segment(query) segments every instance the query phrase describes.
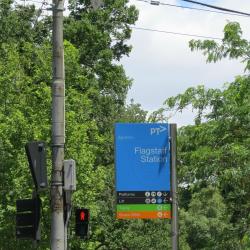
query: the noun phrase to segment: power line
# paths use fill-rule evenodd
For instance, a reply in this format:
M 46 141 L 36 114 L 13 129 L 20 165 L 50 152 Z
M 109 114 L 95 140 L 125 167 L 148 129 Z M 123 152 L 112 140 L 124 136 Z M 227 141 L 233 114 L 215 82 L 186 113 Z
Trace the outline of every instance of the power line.
M 182 1 L 196 4 L 211 8 L 224 11 L 234 13 L 243 15 L 250 16 L 250 13 L 247 13 L 243 12 L 230 9 L 229 9 L 222 7 L 211 5 L 196 1 L 190 0 L 180 0 Z
M 45 1 L 33 0 L 19 0 L 21 1 L 25 2 L 23 3 L 29 2 L 43 4 L 45 5 L 49 4 Z
M 135 0 L 139 2 L 144 2 L 150 4 L 155 3 L 152 5 L 160 5 L 179 8 L 185 9 L 189 9 L 199 11 L 215 13 L 220 14 L 236 16 L 245 17 L 249 17 L 249 16 L 241 14 L 231 13 L 224 12 L 220 11 L 211 10 L 207 9 L 198 8 L 186 6 L 176 5 L 174 4 L 164 3 L 157 1 L 150 1 L 150 2 L 146 0 Z
M 241 14 L 232 13 L 228 13 L 220 11 L 216 11 L 205 9 L 198 8 L 185 6 L 177 5 L 170 4 L 164 3 L 159 3 L 162 5 L 173 7 L 181 8 L 186 9 L 196 10 L 198 11 L 209 12 L 214 13 L 227 15 L 231 15 L 243 17 L 248 17 L 248 16 Z
M 155 29 L 147 28 L 132 26 L 130 27 L 133 29 L 147 31 L 154 32 L 170 34 L 177 35 L 193 37 L 208 39 L 218 40 L 222 40 L 222 38 L 207 36 L 200 35 L 194 34 L 182 33 L 169 31 L 163 30 L 159 30 Z

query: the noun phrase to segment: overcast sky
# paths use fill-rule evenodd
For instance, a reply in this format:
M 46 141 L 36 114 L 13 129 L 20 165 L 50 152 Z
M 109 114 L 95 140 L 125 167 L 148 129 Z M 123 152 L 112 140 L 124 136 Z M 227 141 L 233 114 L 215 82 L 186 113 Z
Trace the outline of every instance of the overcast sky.
M 193 38 L 190 37 L 153 32 L 138 30 L 134 29 L 129 43 L 134 47 L 129 57 L 124 58 L 122 62 L 129 77 L 133 78 L 133 85 L 128 95 L 128 102 L 132 97 L 136 102 L 140 103 L 145 110 L 152 111 L 160 108 L 165 99 L 183 92 L 190 86 L 195 86 L 202 84 L 209 88 L 221 88 L 225 82 L 229 82 L 233 81 L 236 75 L 244 74 L 244 65 L 239 62 L 241 61 L 224 59 L 216 64 L 207 64 L 206 59 L 201 52 L 191 52 L 188 46 L 188 42 Z M 135 26 L 138 27 L 201 35 L 215 37 L 223 37 L 223 29 L 227 21 L 236 21 L 240 22 L 243 32 L 243 37 L 250 41 L 250 17 L 240 17 L 185 9 L 165 6 L 154 6 L 147 3 L 134 0 L 129 1 L 135 5 L 139 11 L 139 19 Z M 250 13 L 250 1 L 244 0 L 230 0 L 208 1 L 203 0 L 202 2 Z M 181 126 L 192 122 L 192 114 L 188 111 L 171 119 L 170 122 L 176 122 Z M 166 3 L 179 5 L 183 5 L 183 1 L 167 0 L 162 0 L 161 3 Z M 202 6 L 191 4 L 189 6 L 199 8 L 203 8 Z

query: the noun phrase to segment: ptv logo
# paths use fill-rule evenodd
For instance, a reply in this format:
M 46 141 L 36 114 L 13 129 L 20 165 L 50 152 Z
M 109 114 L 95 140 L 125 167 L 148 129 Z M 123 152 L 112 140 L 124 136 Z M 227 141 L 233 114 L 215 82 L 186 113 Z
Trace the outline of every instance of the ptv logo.
M 155 127 L 150 129 L 150 134 L 153 135 L 158 135 L 163 132 L 167 130 L 167 127 L 164 127 L 160 125 L 159 127 Z

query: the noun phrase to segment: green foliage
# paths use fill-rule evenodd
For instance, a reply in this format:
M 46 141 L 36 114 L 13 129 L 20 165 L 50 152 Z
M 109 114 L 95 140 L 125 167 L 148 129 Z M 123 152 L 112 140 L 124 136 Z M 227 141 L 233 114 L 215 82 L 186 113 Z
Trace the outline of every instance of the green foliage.
M 250 70 L 250 65 L 249 56 L 250 46 L 247 40 L 242 38 L 242 31 L 238 22 L 229 22 L 224 29 L 224 37 L 221 45 L 212 40 L 207 40 L 203 41 L 197 40 L 191 40 L 189 44 L 192 51 L 195 50 L 202 50 L 203 54 L 207 56 L 207 62 L 215 62 L 222 59 L 226 57 L 233 58 L 242 58 L 244 63 L 246 61 L 246 70 Z
M 69 244 L 72 249 L 96 249 L 119 250 L 170 249 L 170 225 L 167 221 L 127 220 L 116 220 L 114 215 L 115 207 L 113 142 L 113 122 L 147 122 L 147 114 L 140 105 L 133 102 L 125 106 L 125 98 L 131 83 L 118 61 L 132 49 L 126 42 L 130 37 L 131 33 L 130 25 L 136 21 L 138 13 L 134 6 L 129 6 L 126 0 L 106 0 L 101 8 L 97 10 L 92 9 L 88 0 L 71 0 L 70 5 L 70 15 L 65 20 L 66 109 L 66 139 L 65 158 L 72 158 L 76 160 L 77 170 L 77 189 L 73 198 L 75 206 L 87 207 L 91 209 L 91 234 L 88 241 L 79 240 L 75 237 L 72 223 Z M 190 88 L 184 93 L 168 99 L 162 108 L 151 116 L 151 121 L 164 120 L 169 112 L 183 112 L 186 107 L 191 107 L 198 113 L 194 125 L 181 128 L 178 133 L 180 229 L 180 249 L 186 250 L 195 249 L 249 249 L 250 201 L 250 187 L 249 183 L 250 169 L 250 136 L 250 80 L 248 76 L 240 76 L 232 83 L 225 85 L 224 89 L 206 89 L 202 86 Z M 2 0 L 0 5 L 0 173 L 0 249 L 31 249 L 33 244 L 29 241 L 8 240 L 15 238 L 15 200 L 31 197 L 33 185 L 24 150 L 25 143 L 34 140 L 45 140 L 48 146 L 48 173 L 51 172 L 50 132 L 51 128 L 51 18 L 38 18 L 39 14 L 34 7 L 13 6 L 13 0 Z M 201 49 L 208 57 L 208 61 L 216 61 L 224 57 L 243 58 L 249 70 L 249 43 L 241 37 L 241 29 L 237 23 L 230 23 L 224 28 L 225 35 L 221 46 L 212 41 L 194 41 L 190 43 L 191 49 Z M 40 195 L 43 201 L 42 239 L 38 249 L 49 249 L 50 220 L 49 199 L 48 191 Z
M 120 115 L 119 122 L 133 122 L 137 123 L 146 122 L 147 118 L 147 114 L 148 112 L 143 110 L 141 107 L 141 105 L 137 103 L 134 103 L 134 100 L 132 99 L 130 104 L 125 107 L 123 112 Z
M 196 120 L 196 125 L 192 126 L 187 126 L 179 129 L 178 149 L 179 153 L 179 181 L 185 188 L 181 188 L 180 204 L 185 208 L 187 216 L 191 213 L 195 217 L 189 220 L 185 220 L 184 229 L 186 226 L 187 241 L 192 249 L 242 249 L 240 243 L 248 231 L 249 227 L 249 219 L 248 212 L 250 208 L 249 198 L 250 190 L 247 180 L 250 174 L 250 149 L 249 145 L 250 119 L 250 104 L 249 100 L 250 92 L 250 80 L 248 76 L 243 77 L 237 77 L 234 82 L 226 86 L 224 90 L 207 90 L 200 86 L 177 96 L 166 101 L 167 106 L 165 110 L 172 108 L 180 110 L 189 105 L 198 110 L 198 114 Z M 215 233 L 221 237 L 213 239 L 210 230 L 206 227 L 212 225 L 208 215 L 202 215 L 202 217 L 198 217 L 199 211 L 203 211 L 210 206 L 200 196 L 199 198 L 200 202 L 195 198 L 201 195 L 204 189 L 210 186 L 215 187 L 224 200 L 220 207 L 225 206 L 224 213 L 228 219 L 218 218 L 218 225 L 215 227 L 231 228 L 229 232 L 223 231 Z M 223 234 L 230 235 L 232 242 L 227 239 L 223 239 Z M 193 231 L 189 231 L 193 223 L 197 228 Z M 207 238 L 199 238 L 197 231 L 203 237 Z M 193 210 L 195 206 L 198 206 L 194 214 Z M 219 212 L 219 205 L 216 211 Z M 193 235 L 197 235 L 196 239 Z M 206 195 L 207 199 L 210 197 Z M 220 243 L 219 239 L 223 241 Z
M 139 104 L 132 103 L 125 107 L 125 99 L 131 80 L 127 78 L 123 69 L 117 62 L 123 55 L 127 55 L 131 48 L 125 43 L 131 32 L 129 26 L 137 19 L 137 12 L 134 7 L 128 7 L 126 1 L 107 1 L 102 9 L 94 11 L 89 8 L 89 1 L 72 3 L 71 15 L 65 19 L 65 33 L 66 103 L 66 137 L 65 158 L 72 158 L 76 161 L 77 169 L 77 190 L 74 194 L 73 201 L 75 207 L 88 207 L 91 211 L 91 234 L 88 241 L 83 241 L 75 237 L 73 222 L 71 226 L 69 244 L 72 249 L 153 249 L 156 244 L 166 249 L 169 245 L 168 234 L 169 225 L 158 221 L 154 222 L 146 221 L 116 221 L 114 214 L 115 209 L 114 180 L 113 137 L 113 125 L 115 121 L 142 122 L 146 120 L 146 112 L 142 110 Z M 13 6 L 11 1 L 3 1 L 1 6 L 0 13 L 0 48 L 0 154 L 1 158 L 0 167 L 1 188 L 0 193 L 0 249 L 32 249 L 32 241 L 8 240 L 15 239 L 15 200 L 31 197 L 33 184 L 24 150 L 25 143 L 34 140 L 43 140 L 47 142 L 48 162 L 48 173 L 51 173 L 50 131 L 51 115 L 51 37 L 51 22 L 49 18 L 41 19 L 34 7 Z M 39 249 L 49 249 L 50 227 L 49 190 L 40 194 L 43 202 L 42 221 L 42 240 L 39 244 Z M 152 240 L 151 232 L 158 233 L 159 237 Z M 134 240 L 134 234 L 138 234 L 138 240 Z M 148 239 L 143 241 L 145 234 Z
M 187 245 L 191 249 L 249 249 L 248 235 L 250 223 L 249 216 L 250 202 L 249 204 L 250 188 L 248 181 L 250 174 L 250 148 L 249 144 L 250 124 L 250 76 L 239 76 L 231 83 L 225 84 L 224 89 L 207 89 L 203 86 L 188 88 L 185 92 L 174 97 L 169 98 L 165 101 L 164 106 L 152 115 L 151 119 L 156 121 L 168 118 L 172 113 L 182 112 L 191 107 L 196 114 L 195 124 L 180 128 L 178 132 L 178 150 L 179 162 L 178 173 L 181 214 L 181 249 L 186 249 Z M 234 58 L 243 58 L 246 65 L 246 69 L 249 70 L 249 42 L 241 38 L 242 33 L 238 23 L 228 23 L 224 30 L 224 38 L 220 46 L 213 41 L 190 41 L 191 49 L 202 50 L 207 57 L 208 62 L 215 62 L 225 57 Z
M 2 214 L 0 222 L 1 246 L 4 249 L 14 249 L 18 248 L 25 249 L 29 248 L 27 242 L 19 242 L 6 240 L 15 238 L 15 199 L 27 198 L 31 197 L 32 189 L 31 191 L 32 183 L 24 150 L 24 146 L 27 141 L 38 139 L 49 142 L 49 138 L 50 130 L 49 125 L 50 117 L 49 119 L 50 89 L 45 82 L 41 81 L 39 85 L 35 84 L 33 79 L 30 75 L 26 74 L 27 70 L 27 63 L 22 63 L 24 56 L 19 53 L 18 47 L 13 44 L 2 44 L 5 50 L 1 50 L 0 73 L 1 98 L 0 111 L 0 147 L 1 161 L 0 165 L 1 175 L 1 208 Z M 42 62 L 46 54 L 40 52 L 46 50 L 46 44 L 43 47 L 36 50 L 35 55 L 40 62 L 41 69 L 43 67 Z M 35 78 L 38 79 L 38 73 Z M 29 50 L 27 45 L 27 52 Z
M 193 194 L 193 197 L 189 205 L 188 211 L 182 211 L 181 215 L 184 221 L 183 226 L 186 231 L 186 240 L 189 245 L 192 249 L 238 249 L 239 245 L 234 240 L 232 233 L 232 227 L 229 222 L 229 219 L 223 199 L 218 190 L 210 186 L 211 187 L 203 188 L 198 192 Z

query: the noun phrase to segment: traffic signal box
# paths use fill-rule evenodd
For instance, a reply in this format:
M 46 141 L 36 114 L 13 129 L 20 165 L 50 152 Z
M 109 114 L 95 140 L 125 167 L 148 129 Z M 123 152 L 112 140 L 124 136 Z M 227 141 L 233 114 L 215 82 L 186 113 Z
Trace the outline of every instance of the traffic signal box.
M 35 142 L 30 142 L 25 145 L 25 148 L 29 163 L 29 165 L 34 182 L 37 190 L 41 191 L 42 190 L 46 188 L 47 188 L 48 184 L 47 178 L 46 157 L 45 142 L 41 141 L 33 141 Z
M 40 213 L 41 201 L 39 197 L 32 199 L 17 200 L 16 203 L 16 237 L 19 239 L 30 239 L 39 240 L 40 238 L 39 226 L 40 218 Z
M 75 226 L 75 230 L 76 236 L 80 236 L 80 238 L 84 238 L 87 237 L 88 233 L 88 228 L 90 216 L 89 209 L 79 208 L 77 210 L 76 208 L 75 215 L 76 221 Z

